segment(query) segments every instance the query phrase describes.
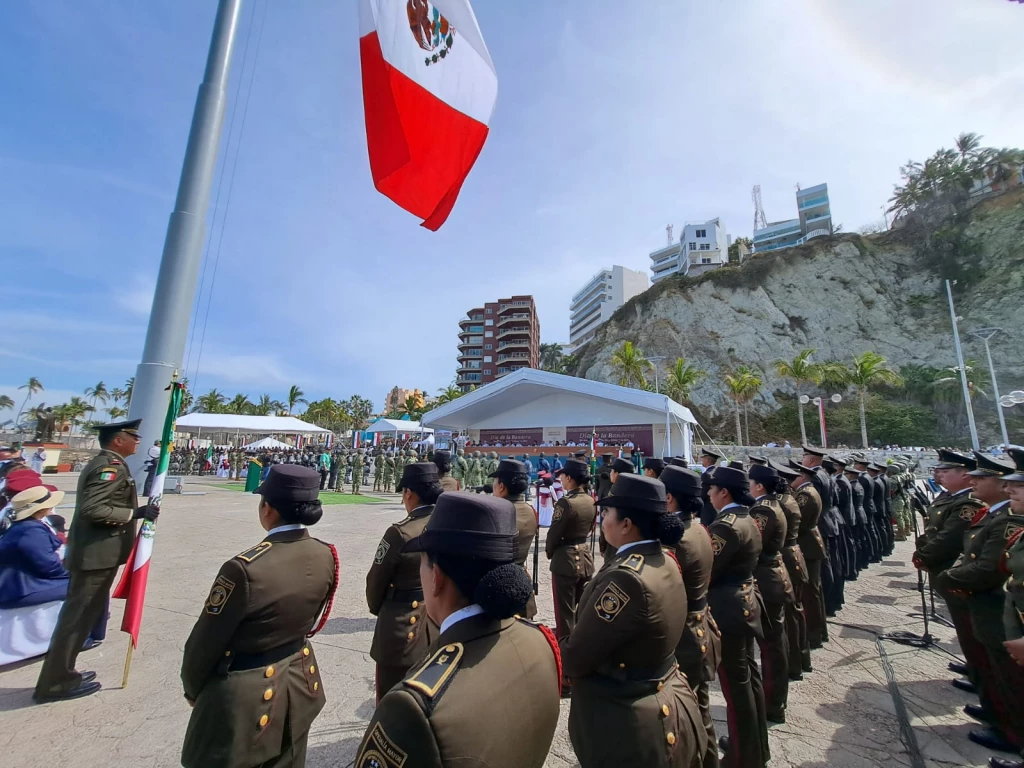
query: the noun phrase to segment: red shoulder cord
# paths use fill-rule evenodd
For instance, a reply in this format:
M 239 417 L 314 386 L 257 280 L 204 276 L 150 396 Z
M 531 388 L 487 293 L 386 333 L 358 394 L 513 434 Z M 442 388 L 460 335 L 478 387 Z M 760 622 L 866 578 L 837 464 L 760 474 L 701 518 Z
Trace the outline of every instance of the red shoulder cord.
M 340 563 L 336 548 L 333 544 L 327 544 L 331 552 L 334 563 L 334 577 L 332 586 L 325 601 L 325 605 L 317 625 L 307 634 L 307 638 L 312 637 L 322 630 L 329 618 L 332 608 L 339 582 L 340 574 Z
M 547 626 L 542 624 L 535 625 L 539 628 L 551 648 L 555 658 L 557 671 L 558 676 L 556 682 L 559 691 L 561 691 L 562 671 L 562 664 L 560 648 L 557 640 L 552 630 Z
M 679 562 L 674 549 L 670 549 L 666 547 L 663 547 L 663 550 L 667 556 L 671 558 L 676 564 L 679 571 L 682 576 L 683 574 L 683 570 L 681 565 Z
M 976 513 L 971 521 L 970 525 L 972 526 L 982 521 L 989 511 L 989 506 L 982 506 Z

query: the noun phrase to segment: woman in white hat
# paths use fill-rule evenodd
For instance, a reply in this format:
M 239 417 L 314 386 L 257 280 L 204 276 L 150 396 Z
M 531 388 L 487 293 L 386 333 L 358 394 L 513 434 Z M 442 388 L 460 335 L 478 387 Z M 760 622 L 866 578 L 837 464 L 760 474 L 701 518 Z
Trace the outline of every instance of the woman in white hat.
M 67 593 L 69 576 L 57 553 L 62 543 L 43 519 L 64 499 L 64 493 L 51 486 L 39 485 L 16 494 L 11 500 L 13 524 L 0 541 L 0 609 L 25 607 L 64 599 Z

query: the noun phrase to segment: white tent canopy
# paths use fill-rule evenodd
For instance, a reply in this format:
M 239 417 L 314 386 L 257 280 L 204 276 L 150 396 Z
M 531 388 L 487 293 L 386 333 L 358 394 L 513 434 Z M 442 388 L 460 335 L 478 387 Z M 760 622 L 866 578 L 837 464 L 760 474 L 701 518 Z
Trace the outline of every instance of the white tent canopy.
M 456 430 L 527 429 L 576 426 L 608 427 L 622 425 L 652 425 L 655 455 L 683 454 L 690 458 L 691 428 L 696 422 L 691 412 L 665 395 L 533 369 L 521 369 L 428 412 L 422 418 L 423 423 L 435 428 Z
M 417 421 L 382 418 L 364 430 L 369 433 L 421 433 L 428 434 L 433 432 L 433 430 L 422 426 L 421 422 Z
M 281 449 L 287 449 L 293 447 L 288 444 L 271 437 L 266 437 L 243 446 L 246 450 Z
M 229 414 L 190 413 L 179 417 L 176 422 L 175 432 L 196 432 L 200 430 L 208 430 L 216 432 L 230 432 L 252 434 L 326 434 L 331 431 L 291 416 L 264 416 Z

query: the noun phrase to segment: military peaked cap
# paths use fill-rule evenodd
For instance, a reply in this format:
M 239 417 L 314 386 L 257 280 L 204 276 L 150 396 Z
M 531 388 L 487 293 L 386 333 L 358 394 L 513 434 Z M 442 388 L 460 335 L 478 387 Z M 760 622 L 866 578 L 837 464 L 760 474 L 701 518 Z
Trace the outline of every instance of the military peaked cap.
M 123 432 L 137 437 L 139 428 L 143 419 L 126 420 L 126 421 L 101 424 L 96 426 L 95 429 L 101 436 L 107 436 L 115 434 L 118 432 Z
M 514 562 L 517 534 L 515 506 L 509 501 L 491 496 L 455 491 L 441 494 L 422 533 L 404 546 L 403 552 L 423 552 L 481 559 L 504 564 Z
M 512 459 L 502 459 L 499 463 L 495 471 L 489 474 L 488 477 L 495 477 L 503 479 L 511 479 L 517 476 L 527 476 L 528 472 L 527 465 L 523 462 Z
M 696 497 L 702 493 L 701 476 L 696 472 L 687 468 L 671 465 L 664 468 L 659 479 L 665 486 L 667 491 L 675 497 L 681 497 L 685 496 Z
M 1013 462 L 999 459 L 992 457 L 975 450 L 973 453 L 977 464 L 977 468 L 967 473 L 975 477 L 998 476 L 1004 476 L 1014 473 L 1016 467 Z
M 965 455 L 949 449 L 938 449 L 938 463 L 934 469 L 949 469 L 962 468 L 972 470 L 977 469 L 977 463 L 974 458 Z
M 273 502 L 305 502 L 317 500 L 319 491 L 320 475 L 316 470 L 296 464 L 279 464 L 272 466 L 266 478 L 255 492 Z
M 615 471 L 621 473 L 634 473 L 634 466 L 629 460 L 622 458 L 617 458 L 611 463 L 611 468 Z
M 595 502 L 599 506 L 611 506 L 636 512 L 644 512 L 652 514 L 667 514 L 666 487 L 660 480 L 630 473 L 622 473 L 613 485 L 608 496 Z

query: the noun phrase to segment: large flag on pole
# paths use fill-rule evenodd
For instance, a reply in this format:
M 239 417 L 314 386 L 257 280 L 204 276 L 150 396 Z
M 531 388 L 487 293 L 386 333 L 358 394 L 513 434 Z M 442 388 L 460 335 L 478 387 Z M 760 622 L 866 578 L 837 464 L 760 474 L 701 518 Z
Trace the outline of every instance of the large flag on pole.
M 137 647 L 143 612 L 150 560 L 152 555 L 155 521 L 143 520 L 129 559 L 122 573 L 120 581 L 112 594 L 113 598 L 126 600 L 121 630 L 130 634 L 133 647 Z M 169 405 L 163 428 L 156 476 L 153 481 L 149 503 L 159 507 L 168 471 L 169 459 L 173 442 L 174 426 L 181 404 L 184 384 L 172 381 Z
M 497 95 L 497 77 L 469 0 L 360 0 L 360 52 L 368 152 L 374 187 L 404 209 L 425 220 L 421 225 L 436 232 L 449 216 L 463 184 L 484 146 Z

